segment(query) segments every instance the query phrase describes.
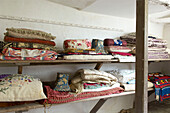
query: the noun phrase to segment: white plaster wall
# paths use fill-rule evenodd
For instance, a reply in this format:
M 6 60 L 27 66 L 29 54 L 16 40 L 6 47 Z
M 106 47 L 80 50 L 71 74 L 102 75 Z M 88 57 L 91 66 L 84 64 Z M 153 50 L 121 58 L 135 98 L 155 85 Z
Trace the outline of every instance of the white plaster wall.
M 163 34 L 163 39 L 167 40 L 168 44 L 168 49 L 170 49 L 170 24 L 166 24 L 164 25 Z M 170 76 L 170 71 L 169 66 L 170 68 L 170 62 L 164 62 L 163 68 L 163 72 L 166 74 L 169 74 Z
M 26 28 L 37 29 L 51 33 L 57 37 L 55 40 L 57 47 L 61 49 L 65 39 L 77 39 L 86 38 L 90 39 L 97 38 L 101 39 L 110 38 L 114 38 L 126 33 L 130 32 L 135 31 L 135 22 L 133 19 L 129 19 L 110 16 L 102 15 L 91 13 L 79 11 L 74 9 L 50 2 L 47 0 L 0 0 L 0 16 L 3 15 L 15 17 L 20 17 L 36 19 L 47 20 L 57 22 L 61 22 L 77 24 L 83 25 L 98 26 L 106 27 L 111 28 L 117 28 L 122 30 L 122 32 L 107 30 L 102 30 L 85 28 L 66 26 L 56 25 L 44 23 L 31 22 L 25 21 L 21 21 L 9 19 L 4 19 L 0 18 L 0 38 L 2 41 L 4 36 L 3 33 L 5 32 L 5 28 L 10 27 L 19 27 Z M 55 80 L 56 74 L 58 72 L 64 72 L 73 74 L 77 69 L 84 68 L 94 68 L 95 64 L 90 64 L 86 65 L 84 64 L 80 65 L 76 65 L 66 64 L 68 65 L 44 66 L 25 66 L 23 69 L 23 73 L 32 75 L 39 78 L 43 81 L 48 81 Z M 46 110 L 51 113 L 88 113 L 90 109 L 94 106 L 97 101 L 90 101 L 86 102 L 81 102 L 72 104 L 72 103 L 63 104 L 52 107 Z M 100 113 L 118 113 L 122 109 L 124 109 L 132 107 L 133 101 L 134 96 L 125 96 L 109 99 L 99 112 Z M 116 68 L 127 69 L 134 69 L 135 64 L 105 64 L 100 70 L 111 70 Z M 162 25 L 153 24 L 149 24 L 150 28 L 154 27 L 154 29 L 150 29 L 149 32 L 158 36 L 162 36 L 161 29 Z M 17 73 L 17 67 L 0 67 L 0 73 Z M 42 113 L 45 109 L 37 109 L 35 110 L 31 110 L 27 113 Z M 158 68 L 151 67 L 151 72 Z
M 165 24 L 163 32 L 163 37 L 166 41 L 167 39 L 167 42 L 170 42 L 170 28 L 170 24 Z M 168 48 L 170 48 L 170 43 L 168 44 Z

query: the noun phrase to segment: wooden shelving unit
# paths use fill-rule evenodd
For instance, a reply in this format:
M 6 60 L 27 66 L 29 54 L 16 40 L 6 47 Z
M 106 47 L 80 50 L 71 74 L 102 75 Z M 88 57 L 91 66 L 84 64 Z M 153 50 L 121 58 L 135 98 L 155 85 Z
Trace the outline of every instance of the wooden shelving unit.
M 21 113 L 23 111 L 27 111 L 31 109 L 41 108 L 45 107 L 44 105 L 37 103 L 30 103 L 28 104 L 18 105 L 9 107 L 5 107 L 0 109 L 0 113 L 12 112 Z M 121 92 L 123 93 L 109 95 L 96 97 L 89 98 L 76 101 L 70 102 L 68 103 L 73 103 L 85 101 L 97 100 L 101 100 L 98 102 L 104 101 L 104 103 L 107 99 L 112 98 L 118 97 L 122 96 L 135 94 L 135 91 L 130 91 L 126 92 Z M 90 113 L 92 113 L 96 112 L 96 108 L 94 112 L 94 109 L 92 109 Z M 155 91 L 153 90 L 155 89 L 152 88 L 148 89 L 148 91 Z M 59 105 L 57 104 L 51 104 L 53 105 L 49 105 L 52 106 Z M 64 104 L 66 103 L 61 103 Z
M 101 67 L 103 63 L 122 63 L 117 60 L 119 59 L 113 59 L 111 60 L 64 60 L 46 61 L 0 61 L 0 65 L 7 64 L 9 66 L 18 66 L 18 73 L 21 74 L 22 74 L 22 70 L 23 66 L 27 66 L 42 65 L 50 65 L 67 64 L 91 64 L 95 63 L 96 64 L 95 69 L 99 70 Z M 96 97 L 85 99 L 77 101 L 73 101 L 76 102 L 85 101 L 94 100 L 98 100 L 99 98 L 99 101 L 94 107 L 91 111 L 90 113 L 96 113 L 105 102 L 107 99 L 117 97 L 128 95 L 135 94 L 135 91 L 131 91 L 127 92 L 123 92 L 123 93 L 109 95 Z M 37 103 L 31 103 L 33 104 L 28 104 L 20 105 L 9 107 L 2 108 L 0 109 L 0 113 L 8 112 L 12 112 L 21 113 L 23 111 L 27 111 L 31 109 L 41 108 L 45 106 L 44 105 Z M 151 89 L 148 89 L 148 91 L 153 91 L 152 87 Z M 163 59 L 160 61 L 164 61 L 164 59 Z M 153 60 L 151 60 L 149 61 L 153 62 Z M 135 63 L 136 62 L 132 62 L 131 63 Z M 128 62 L 126 63 L 130 63 L 130 62 Z M 56 104 L 55 104 L 53 105 L 58 105 Z M 166 58 L 165 60 L 167 60 Z M 71 103 L 73 103 L 72 101 Z

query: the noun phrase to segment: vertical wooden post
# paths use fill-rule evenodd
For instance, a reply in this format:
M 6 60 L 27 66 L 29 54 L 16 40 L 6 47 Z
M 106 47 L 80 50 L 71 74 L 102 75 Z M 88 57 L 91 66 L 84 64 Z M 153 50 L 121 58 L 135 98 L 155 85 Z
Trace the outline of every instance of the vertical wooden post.
M 148 30 L 148 0 L 136 0 L 137 5 L 136 14 L 136 85 L 135 102 L 135 113 L 147 113 L 148 111 L 148 100 L 147 96 L 148 96 L 147 88 L 147 84 L 148 68 L 148 43 L 148 38 L 147 34 Z
M 20 64 L 18 67 L 18 74 L 22 74 L 22 68 L 23 68 Z

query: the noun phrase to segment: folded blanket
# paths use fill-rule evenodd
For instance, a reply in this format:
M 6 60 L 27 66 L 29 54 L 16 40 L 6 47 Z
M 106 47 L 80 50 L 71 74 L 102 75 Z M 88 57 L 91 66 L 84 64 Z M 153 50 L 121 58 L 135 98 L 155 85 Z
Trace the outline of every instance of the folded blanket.
M 84 83 L 78 83 L 76 84 L 71 84 L 70 87 L 72 91 L 76 93 L 89 92 L 103 91 L 114 88 L 119 87 L 120 87 L 120 83 L 116 83 L 112 85 L 107 84 L 102 86 L 100 86 L 104 83 L 92 83 L 95 84 L 101 84 L 97 86 L 92 85 L 94 86 L 92 87 L 91 85 L 90 89 L 88 86 L 88 88 L 86 87 L 85 89 Z
M 5 56 L 1 54 L 0 55 L 0 60 L 56 60 L 57 56 L 58 55 L 52 56 L 46 56 L 40 57 L 42 56 L 32 57 L 17 57 Z
M 5 42 L 20 42 L 33 43 L 38 43 L 48 45 L 55 46 L 55 42 L 46 40 L 36 39 L 22 38 L 17 38 L 5 36 L 4 39 Z
M 64 54 L 63 59 L 72 60 L 77 60 L 81 59 L 88 60 L 86 59 L 90 60 L 94 60 L 98 59 L 103 60 L 112 60 L 110 59 L 115 58 L 111 55 L 65 55 Z
M 125 84 L 129 81 L 133 79 L 135 79 L 135 70 L 125 69 L 114 69 L 116 70 L 106 71 L 111 74 L 117 78 L 119 83 Z
M 65 40 L 63 46 L 65 50 L 70 49 L 91 49 L 91 41 L 87 39 L 76 39 L 72 40 Z
M 29 29 L 21 28 L 9 28 L 5 29 L 8 31 L 5 33 L 6 36 L 20 38 L 24 38 L 37 39 L 52 40 L 53 40 L 57 37 L 50 35 L 52 34 L 48 33 L 42 31 Z
M 22 48 L 35 49 L 41 49 L 48 50 L 57 51 L 57 48 L 54 46 L 47 45 L 43 44 L 35 43 L 31 43 L 17 42 L 6 42 L 0 41 L 0 48 L 1 52 L 4 48 L 12 47 L 10 48 L 24 49 Z
M 52 56 L 56 56 L 57 54 L 57 53 L 53 51 L 44 50 L 32 49 L 34 50 L 24 49 L 18 50 L 10 48 L 6 48 L 1 52 L 5 55 L 3 56 L 19 57 L 37 57 L 37 56 L 41 57 Z
M 49 86 L 45 86 L 47 93 L 47 97 L 48 99 L 43 102 L 45 103 L 52 104 L 57 103 L 55 104 L 60 103 L 65 103 L 73 101 L 80 100 L 93 97 L 108 95 L 119 93 L 123 92 L 123 89 L 119 87 L 113 88 L 108 90 L 93 92 L 85 92 L 75 95 L 76 94 L 72 94 L 68 92 L 60 92 L 52 90 Z
M 84 92 L 92 92 L 101 91 L 108 90 L 113 88 L 120 87 L 120 83 L 115 83 L 115 84 L 111 86 L 106 86 L 108 85 L 101 87 L 93 88 L 89 89 L 85 88 L 81 91 Z
M 84 80 L 103 80 L 110 81 L 111 83 L 111 79 L 108 77 L 100 75 L 92 74 L 94 75 L 88 75 L 90 74 L 87 75 L 81 74 L 81 78 Z
M 75 74 L 76 76 L 79 75 L 84 75 L 82 76 L 89 75 L 97 75 L 106 77 L 111 79 L 112 80 L 116 81 L 117 82 L 118 81 L 116 77 L 111 74 L 104 71 L 101 71 L 93 69 L 82 69 L 78 70 Z
M 106 51 L 111 52 L 122 52 L 127 53 L 133 50 L 130 49 L 130 48 L 122 46 L 106 46 L 104 47 Z

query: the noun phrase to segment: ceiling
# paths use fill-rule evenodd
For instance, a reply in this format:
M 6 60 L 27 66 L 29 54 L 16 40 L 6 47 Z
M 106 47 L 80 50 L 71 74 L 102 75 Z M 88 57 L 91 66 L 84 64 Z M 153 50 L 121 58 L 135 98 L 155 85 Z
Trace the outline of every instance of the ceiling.
M 61 4 L 67 6 L 71 7 L 84 11 L 95 13 L 101 14 L 114 16 L 128 18 L 135 18 L 136 10 L 136 0 L 47 0 L 49 1 Z M 152 4 L 150 1 L 148 11 L 150 16 L 151 15 L 157 13 L 163 12 L 168 10 L 165 6 L 153 3 Z M 164 18 L 170 18 L 170 12 L 168 15 L 164 15 Z

